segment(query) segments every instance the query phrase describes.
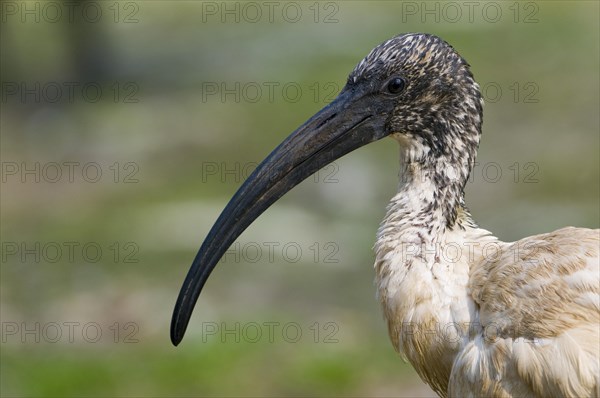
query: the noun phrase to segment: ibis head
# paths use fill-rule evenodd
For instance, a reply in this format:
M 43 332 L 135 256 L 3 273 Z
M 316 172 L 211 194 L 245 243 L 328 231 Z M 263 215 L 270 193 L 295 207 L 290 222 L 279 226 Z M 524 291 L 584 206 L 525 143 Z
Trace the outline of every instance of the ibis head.
M 277 146 L 246 180 L 226 206 L 207 236 L 194 260 L 180 292 L 174 311 L 171 327 L 171 341 L 176 345 L 182 340 L 196 301 L 209 275 L 228 248 L 247 227 L 271 205 L 292 188 L 327 164 L 360 147 L 388 136 L 399 141 L 410 161 L 431 166 L 439 185 L 455 187 L 455 197 L 459 198 L 473 164 L 481 132 L 482 104 L 480 93 L 467 64 L 448 43 L 435 36 L 427 34 L 403 34 L 395 37 L 374 48 L 352 71 L 338 97 L 309 119 Z M 452 224 L 456 216 L 454 204 L 450 204 L 445 214 L 447 223 Z

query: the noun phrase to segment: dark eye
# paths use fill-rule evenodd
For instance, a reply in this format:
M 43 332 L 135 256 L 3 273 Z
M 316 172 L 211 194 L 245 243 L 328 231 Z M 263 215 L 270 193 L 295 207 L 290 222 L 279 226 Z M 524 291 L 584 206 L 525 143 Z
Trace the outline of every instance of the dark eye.
M 390 80 L 387 85 L 387 91 L 392 94 L 396 94 L 401 92 L 405 87 L 405 80 L 399 77 L 397 77 Z

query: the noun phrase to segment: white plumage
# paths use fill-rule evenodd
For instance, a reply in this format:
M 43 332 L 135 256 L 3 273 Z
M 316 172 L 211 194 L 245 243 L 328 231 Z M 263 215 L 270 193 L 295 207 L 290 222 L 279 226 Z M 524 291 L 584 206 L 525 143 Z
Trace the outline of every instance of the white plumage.
M 421 166 L 410 162 L 411 154 L 404 140 L 400 139 L 403 162 L 400 191 L 392 200 L 377 236 L 375 269 L 378 292 L 393 345 L 415 368 L 420 376 L 442 397 L 599 397 L 600 380 L 600 272 L 599 259 L 600 231 L 570 227 L 508 243 L 500 241 L 489 232 L 476 226 L 461 199 L 454 227 L 448 227 L 441 207 L 435 210 L 436 197 L 444 196 L 443 190 L 433 191 L 431 177 L 441 172 L 431 165 Z M 433 211 L 421 212 L 430 206 Z

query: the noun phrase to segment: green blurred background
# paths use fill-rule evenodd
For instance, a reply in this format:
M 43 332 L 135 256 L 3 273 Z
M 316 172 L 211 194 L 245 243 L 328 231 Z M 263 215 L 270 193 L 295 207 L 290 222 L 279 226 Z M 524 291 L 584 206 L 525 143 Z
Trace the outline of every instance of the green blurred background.
M 2 2 L 1 49 L 2 96 L 1 111 L 1 324 L 1 396 L 111 396 L 134 397 L 209 396 L 429 396 L 433 394 L 392 349 L 375 295 L 372 248 L 376 229 L 397 186 L 397 144 L 389 138 L 358 150 L 300 184 L 251 226 L 219 265 L 202 293 L 184 342 L 175 349 L 168 339 L 171 311 L 188 266 L 211 225 L 249 171 L 292 130 L 328 102 L 344 84 L 347 74 L 375 45 L 401 32 L 433 32 L 448 41 L 468 60 L 486 98 L 483 141 L 466 200 L 478 223 L 507 241 L 569 225 L 599 227 L 599 7 L 597 2 L 270 2 L 112 1 L 75 3 Z

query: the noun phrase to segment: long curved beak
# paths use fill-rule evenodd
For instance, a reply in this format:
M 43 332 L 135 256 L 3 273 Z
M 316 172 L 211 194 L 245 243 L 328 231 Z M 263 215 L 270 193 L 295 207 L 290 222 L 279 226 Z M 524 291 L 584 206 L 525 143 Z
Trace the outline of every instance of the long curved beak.
M 203 286 L 221 257 L 244 230 L 271 205 L 295 186 L 324 166 L 350 152 L 369 143 L 385 137 L 385 105 L 376 100 L 373 96 L 345 87 L 336 99 L 313 116 L 283 141 L 255 170 L 242 185 L 227 205 L 208 234 L 193 262 L 181 289 L 175 306 L 171 324 L 171 339 L 176 347 L 183 337 L 194 307 Z

